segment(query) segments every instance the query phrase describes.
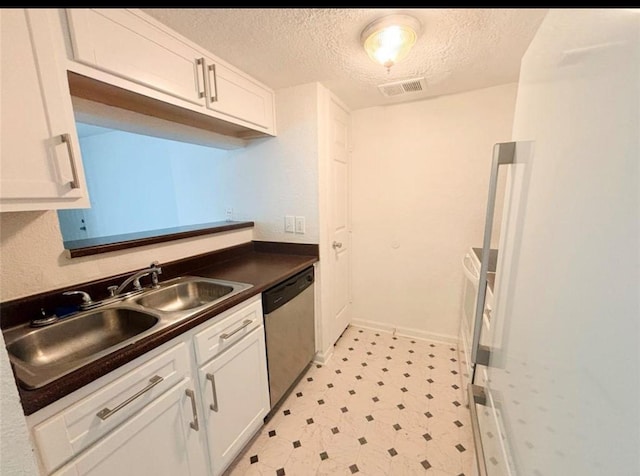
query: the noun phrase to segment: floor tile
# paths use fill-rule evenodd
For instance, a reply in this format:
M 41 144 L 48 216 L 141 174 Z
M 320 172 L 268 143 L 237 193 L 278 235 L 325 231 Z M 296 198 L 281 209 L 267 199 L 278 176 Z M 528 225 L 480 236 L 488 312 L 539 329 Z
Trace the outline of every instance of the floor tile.
M 258 474 L 276 475 L 279 470 L 287 475 L 414 475 L 419 474 L 453 476 L 463 473 L 469 475 L 474 461 L 470 419 L 461 384 L 457 348 L 453 345 L 393 335 L 389 333 L 350 326 L 336 344 L 333 355 L 326 365 L 312 365 L 279 409 L 226 472 L 226 476 Z

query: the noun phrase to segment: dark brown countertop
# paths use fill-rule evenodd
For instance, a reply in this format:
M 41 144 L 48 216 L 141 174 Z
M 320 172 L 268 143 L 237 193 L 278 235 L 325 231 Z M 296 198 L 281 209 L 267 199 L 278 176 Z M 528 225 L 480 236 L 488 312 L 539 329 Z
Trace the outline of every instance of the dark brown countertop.
M 209 223 L 184 226 L 155 230 L 79 240 L 65 241 L 64 246 L 71 258 L 86 256 L 159 243 L 192 237 L 225 232 L 245 228 L 250 228 L 254 226 L 254 222 L 236 222 L 221 221 Z
M 248 283 L 254 286 L 205 311 L 143 339 L 134 344 L 106 356 L 38 389 L 28 390 L 17 384 L 23 408 L 26 415 L 33 413 L 115 369 L 240 303 L 251 297 L 256 295 L 301 271 L 318 261 L 318 245 L 302 245 L 280 244 L 268 242 L 253 242 L 217 252 L 174 262 L 163 265 L 163 281 L 179 275 L 194 275 Z M 18 315 L 27 314 L 61 292 L 67 288 L 31 298 L 26 298 L 3 304 L 3 328 L 7 327 L 7 321 L 14 325 Z M 118 276 L 86 284 L 82 289 L 91 289 L 122 278 Z M 29 312 L 18 312 L 18 310 L 28 308 Z M 72 286 L 76 289 L 82 286 Z

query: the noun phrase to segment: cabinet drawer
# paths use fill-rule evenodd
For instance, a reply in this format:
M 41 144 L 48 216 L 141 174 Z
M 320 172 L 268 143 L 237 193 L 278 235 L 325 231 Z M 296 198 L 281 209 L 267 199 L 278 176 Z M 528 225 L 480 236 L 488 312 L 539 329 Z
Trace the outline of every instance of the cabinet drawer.
M 35 426 L 32 431 L 43 465 L 49 473 L 134 415 L 144 407 L 188 375 L 190 371 L 188 348 L 184 343 L 180 343 L 170 349 L 110 383 L 47 420 Z
M 217 322 L 195 335 L 194 342 L 196 353 L 196 357 L 198 364 L 202 364 L 234 344 L 253 330 L 263 325 L 262 304 L 260 298 L 258 300 L 238 310 L 234 311 L 228 316 Z

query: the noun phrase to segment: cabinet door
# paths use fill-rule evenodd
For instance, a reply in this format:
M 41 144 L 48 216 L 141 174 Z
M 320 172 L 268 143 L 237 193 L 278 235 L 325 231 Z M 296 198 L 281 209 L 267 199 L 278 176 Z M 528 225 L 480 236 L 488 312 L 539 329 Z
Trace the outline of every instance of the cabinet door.
M 2 9 L 0 13 L 1 31 L 0 48 L 1 52 L 0 149 L 0 211 L 43 210 L 48 209 L 88 207 L 89 203 L 65 70 L 58 47 L 62 39 L 59 31 L 56 37 L 53 11 L 22 9 Z
M 239 119 L 250 123 L 269 132 L 273 132 L 273 93 L 216 61 L 207 58 L 206 70 L 207 74 L 207 107 L 212 110 L 223 114 L 233 119 Z
M 214 476 L 219 475 L 230 464 L 246 443 L 263 424 L 263 419 L 269 410 L 269 398 L 264 337 L 264 327 L 259 327 L 238 343 L 201 368 L 199 373 L 200 387 L 203 396 L 204 416 Z
M 114 476 L 138 476 L 143 475 L 166 476 L 186 475 L 201 476 L 207 474 L 208 470 L 200 429 L 193 428 L 192 423 L 196 422 L 194 410 L 197 406 L 186 392 L 194 389 L 188 378 L 167 392 L 105 437 L 97 442 L 86 451 L 56 472 L 56 476 Z
M 205 106 L 204 65 L 197 52 L 144 19 L 126 10 L 120 9 L 67 9 L 67 15 L 69 20 L 74 59 L 121 77 L 190 102 Z

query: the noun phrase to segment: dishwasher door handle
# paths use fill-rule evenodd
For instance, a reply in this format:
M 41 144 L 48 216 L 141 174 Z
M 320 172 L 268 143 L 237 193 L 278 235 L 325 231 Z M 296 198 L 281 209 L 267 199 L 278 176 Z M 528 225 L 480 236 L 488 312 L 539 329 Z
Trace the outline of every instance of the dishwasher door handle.
M 242 330 L 243 329 L 250 325 L 253 321 L 254 320 L 247 319 L 243 321 L 242 325 L 229 333 L 224 333 L 220 335 L 221 340 L 225 340 L 231 337 Z

